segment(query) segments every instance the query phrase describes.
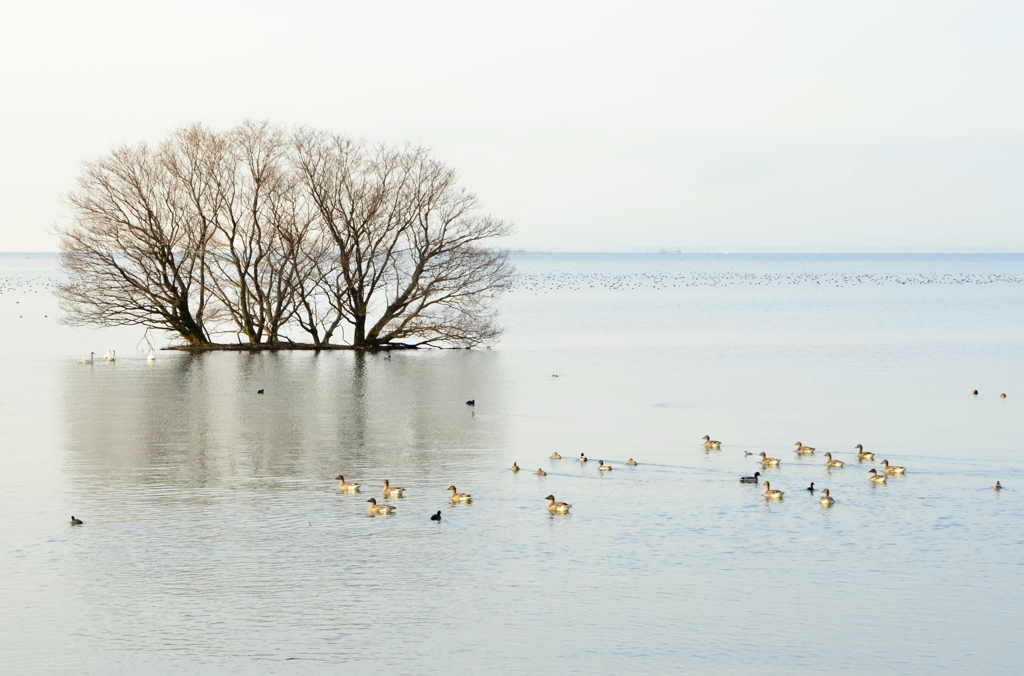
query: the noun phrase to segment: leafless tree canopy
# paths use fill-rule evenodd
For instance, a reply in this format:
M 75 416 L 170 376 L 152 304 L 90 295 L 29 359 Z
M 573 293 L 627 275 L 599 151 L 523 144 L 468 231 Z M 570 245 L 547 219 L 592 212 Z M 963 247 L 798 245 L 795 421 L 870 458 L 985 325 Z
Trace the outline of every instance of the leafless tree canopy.
M 180 130 L 154 150 L 146 146 L 118 148 L 108 157 L 86 164 L 77 190 L 69 195 L 74 223 L 60 231 L 63 266 L 69 278 L 58 292 L 68 321 L 76 324 L 105 325 L 134 324 L 174 332 L 191 346 L 211 346 L 218 335 L 252 344 L 283 347 L 305 333 L 303 342 L 319 347 L 342 344 L 360 348 L 426 344 L 468 347 L 495 341 L 501 332 L 495 320 L 495 296 L 507 287 L 512 271 L 505 252 L 489 247 L 493 239 L 510 234 L 510 225 L 481 213 L 477 198 L 459 185 L 456 172 L 417 147 L 393 148 L 356 141 L 318 130 L 288 130 L 250 121 L 222 134 L 198 125 Z

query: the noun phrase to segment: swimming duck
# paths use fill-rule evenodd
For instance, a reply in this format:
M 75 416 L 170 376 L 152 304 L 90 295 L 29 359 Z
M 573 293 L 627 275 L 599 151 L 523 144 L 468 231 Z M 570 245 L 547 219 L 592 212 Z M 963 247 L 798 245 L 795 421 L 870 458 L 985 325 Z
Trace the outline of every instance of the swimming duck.
M 875 483 L 879 483 L 883 484 L 886 483 L 886 476 L 883 474 L 879 474 L 876 469 L 872 468 L 869 473 L 869 478 L 871 482 Z
M 978 395 L 978 390 L 974 389 L 976 390 L 972 390 L 971 394 L 974 395 Z
M 819 501 L 822 507 L 831 507 L 835 503 L 834 499 L 830 497 L 828 488 L 822 490 L 822 496 Z
M 874 453 L 865 452 L 862 445 L 858 444 L 855 448 L 857 450 L 857 454 L 858 460 L 874 460 Z
M 629 458 L 627 462 L 628 465 L 633 466 L 637 466 L 637 463 L 633 458 Z
M 745 457 L 754 455 L 753 454 L 753 453 L 749 451 L 744 451 L 744 455 Z
M 430 520 L 440 522 L 441 520 L 441 512 L 439 509 L 435 514 L 431 515 Z
M 906 468 L 902 466 L 889 465 L 887 460 L 883 460 L 882 463 L 884 473 L 889 474 L 902 474 L 906 472 Z
M 774 490 L 770 488 L 770 484 L 767 480 L 764 483 L 765 490 L 763 495 L 767 499 L 782 500 L 783 496 L 783 492 L 778 490 Z
M 470 494 L 458 493 L 454 485 L 447 487 L 451 494 L 450 499 L 452 503 L 460 503 L 464 504 L 472 501 L 472 497 Z
M 993 487 L 994 490 L 999 491 L 997 490 L 1002 490 L 1002 486 L 998 480 Z M 73 521 L 74 523 L 74 519 L 72 516 Z
M 510 468 L 513 473 L 516 473 L 520 471 L 520 469 L 516 462 L 514 462 L 511 468 Z
M 542 468 L 538 468 L 537 472 L 535 473 L 539 476 L 545 476 L 548 474 Z
M 804 489 L 813 494 L 815 492 L 814 483 L 815 482 L 811 482 L 809 487 Z
M 74 526 L 78 525 L 82 525 L 84 522 L 81 520 L 72 515 L 70 523 Z
M 581 453 L 579 458 L 580 462 L 584 463 L 588 461 L 588 460 L 584 453 Z
M 829 467 L 840 468 L 844 466 L 844 462 L 839 460 L 833 460 L 830 453 L 826 453 L 826 466 Z
M 389 485 L 389 482 L 386 478 L 383 483 L 383 494 L 385 498 L 394 497 L 403 497 L 403 493 L 405 489 L 401 487 L 394 487 Z
M 94 352 L 90 352 L 90 356 L 88 359 L 82 358 L 84 359 L 79 359 L 77 363 L 82 364 L 93 364 L 94 362 L 94 358 L 95 354 Z
M 1004 393 L 1001 393 L 999 396 L 1004 399 L 1008 396 Z
M 796 454 L 812 454 L 815 452 L 815 448 L 811 447 L 803 446 L 801 442 L 797 441 L 795 445 L 796 445 Z
M 741 483 L 756 484 L 758 481 L 760 474 L 759 472 L 755 472 L 753 476 L 749 476 L 741 477 L 740 481 Z
M 713 450 L 720 450 L 721 441 L 711 440 L 709 436 L 705 435 L 703 438 L 705 448 Z
M 559 453 L 555 452 L 553 452 L 551 457 L 554 459 L 558 460 L 562 459 L 562 457 Z
M 572 505 L 562 502 L 557 502 L 552 494 L 543 498 L 549 501 L 548 511 L 554 514 L 567 514 L 571 506 Z
M 359 492 L 359 488 L 360 484 L 352 482 L 346 482 L 343 476 L 339 474 L 336 478 L 337 481 L 339 481 L 339 491 L 346 492 Z
M 366 502 L 370 503 L 368 510 L 369 513 L 374 516 L 379 515 L 388 515 L 394 513 L 394 507 L 390 505 L 384 504 L 378 505 L 375 498 L 371 498 Z
M 779 459 L 767 457 L 765 452 L 761 452 L 760 455 L 761 459 L 760 462 L 764 467 L 771 466 L 778 466 L 780 463 Z

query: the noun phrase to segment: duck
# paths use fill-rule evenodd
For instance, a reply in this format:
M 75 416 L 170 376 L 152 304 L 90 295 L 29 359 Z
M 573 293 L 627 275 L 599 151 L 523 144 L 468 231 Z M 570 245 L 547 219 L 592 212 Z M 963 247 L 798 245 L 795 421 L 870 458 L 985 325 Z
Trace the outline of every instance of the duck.
M 336 478 L 337 481 L 339 481 L 339 491 L 346 492 L 359 492 L 360 483 L 346 482 L 343 476 L 339 474 Z
M 116 361 L 116 350 L 108 350 L 104 358 L 105 361 L 112 362 Z
M 782 500 L 784 493 L 778 490 L 774 490 L 770 488 L 770 484 L 767 480 L 764 483 L 765 490 L 763 495 L 767 499 Z
M 470 399 L 472 400 L 468 400 L 465 402 L 467 406 L 475 406 L 475 399 Z
M 430 516 L 430 520 L 438 522 L 442 520 L 440 509 L 436 513 Z
M 974 389 L 976 390 L 972 390 L 971 394 L 976 396 L 977 394 L 978 396 L 978 390 Z
M 809 487 L 804 490 L 806 490 L 812 494 L 814 493 L 816 489 L 814 487 L 814 482 L 811 482 Z
M 601 471 L 610 471 L 613 469 L 610 465 L 603 463 L 603 460 L 599 460 L 599 468 L 597 468 Z
M 744 451 L 744 455 L 745 457 L 752 456 L 753 454 L 752 452 L 748 451 Z
M 753 476 L 749 476 L 741 477 L 740 480 L 741 483 L 753 484 L 757 484 L 760 476 L 760 472 L 755 472 Z
M 581 463 L 584 463 L 588 461 L 588 460 L 584 453 L 581 453 L 579 459 Z
M 1003 487 L 1001 485 L 999 481 L 997 481 L 993 487 L 993 489 L 997 491 L 1002 490 Z M 74 517 L 72 517 L 72 518 L 74 522 Z
M 547 472 L 542 469 L 544 468 L 538 468 L 536 474 L 539 476 L 546 476 Z
M 801 442 L 797 441 L 795 445 L 796 445 L 796 453 L 801 455 L 808 454 L 812 454 L 815 452 L 815 448 L 811 447 L 803 446 Z
M 631 466 L 637 466 L 637 462 L 632 458 L 631 457 L 627 460 L 627 464 Z
M 857 450 L 857 454 L 858 460 L 874 460 L 874 453 L 865 452 L 862 445 L 858 444 L 854 449 Z
M 516 462 L 514 462 L 510 469 L 514 473 L 516 473 L 520 471 L 520 469 Z
M 156 360 L 155 353 L 153 348 L 149 348 L 149 353 L 147 357 L 147 362 L 151 362 Z
M 472 501 L 472 495 L 458 492 L 453 484 L 446 489 L 450 491 L 450 499 L 452 503 L 459 503 L 464 504 Z
M 71 516 L 71 520 L 70 522 L 72 526 L 83 525 L 84 522 L 73 515 Z
M 760 462 L 764 467 L 771 466 L 777 466 L 780 464 L 780 460 L 777 458 L 773 458 L 767 457 L 765 452 L 761 452 L 760 455 L 761 459 Z
M 707 434 L 703 438 L 705 449 L 720 450 L 721 442 L 716 440 L 712 440 Z
M 830 453 L 826 453 L 826 466 L 829 467 L 840 468 L 844 466 L 844 462 L 839 460 L 833 460 Z
M 393 513 L 395 508 L 393 506 L 385 504 L 378 505 L 375 498 L 371 498 L 367 501 L 370 505 L 368 511 L 372 516 L 381 515 L 389 515 Z
M 826 508 L 830 507 L 835 503 L 834 499 L 830 497 L 828 488 L 822 490 L 822 496 L 819 501 L 822 507 Z
M 557 460 L 563 459 L 562 458 L 562 456 L 557 452 L 553 452 L 551 458 Z
M 1004 393 L 999 394 L 1000 398 L 1004 399 L 1008 396 Z
M 90 352 L 89 358 L 85 358 L 79 359 L 77 363 L 82 364 L 93 364 L 94 360 L 95 352 Z
M 883 460 L 882 463 L 884 473 L 889 474 L 902 474 L 906 472 L 906 468 L 902 466 L 890 465 L 887 460 Z
M 549 503 L 547 508 L 550 513 L 557 514 L 567 514 L 571 506 L 572 505 L 562 502 L 557 502 L 552 494 L 543 498 L 549 501 Z
M 403 497 L 404 488 L 391 486 L 390 487 L 389 482 L 386 478 L 383 482 L 383 494 L 385 498 L 394 497 Z
M 869 480 L 874 483 L 882 484 L 886 483 L 886 476 L 883 474 L 879 474 L 876 469 L 872 468 L 869 472 Z

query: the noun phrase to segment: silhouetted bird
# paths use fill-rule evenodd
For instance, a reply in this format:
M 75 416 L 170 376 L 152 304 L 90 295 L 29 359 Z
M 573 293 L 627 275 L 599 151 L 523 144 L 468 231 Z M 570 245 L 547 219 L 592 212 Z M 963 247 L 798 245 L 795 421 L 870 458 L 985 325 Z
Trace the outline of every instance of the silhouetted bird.
M 264 394 L 264 389 L 262 388 L 258 390 L 257 389 L 257 394 Z
M 71 518 L 71 525 L 81 525 L 84 523 L 82 520 L 78 519 L 72 515 Z
M 811 482 L 809 487 L 806 489 L 808 492 L 813 493 L 815 492 L 814 484 L 815 483 Z
M 475 406 L 475 399 L 471 399 L 471 400 L 466 401 L 466 405 L 471 406 Z
M 970 393 L 973 395 L 978 395 L 978 391 L 976 390 L 974 390 Z
M 433 521 L 441 521 L 441 511 L 439 510 L 429 518 Z

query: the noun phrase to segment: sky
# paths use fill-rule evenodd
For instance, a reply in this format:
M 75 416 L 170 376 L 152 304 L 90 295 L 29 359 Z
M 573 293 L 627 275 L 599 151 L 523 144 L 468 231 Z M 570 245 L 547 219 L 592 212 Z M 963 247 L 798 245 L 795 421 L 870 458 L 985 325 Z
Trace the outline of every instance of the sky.
M 423 144 L 455 168 L 490 214 L 513 221 L 517 234 L 501 243 L 514 248 L 592 251 L 673 248 L 689 251 L 1024 251 L 1024 2 L 737 0 L 653 2 L 405 2 L 128 1 L 96 0 L 89 2 L 2 3 L 0 21 L 0 251 L 55 251 L 55 227 L 71 216 L 61 197 L 73 187 L 82 163 L 125 143 L 157 143 L 175 129 L 197 121 L 225 129 L 247 118 L 318 127 L 374 141 Z

